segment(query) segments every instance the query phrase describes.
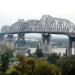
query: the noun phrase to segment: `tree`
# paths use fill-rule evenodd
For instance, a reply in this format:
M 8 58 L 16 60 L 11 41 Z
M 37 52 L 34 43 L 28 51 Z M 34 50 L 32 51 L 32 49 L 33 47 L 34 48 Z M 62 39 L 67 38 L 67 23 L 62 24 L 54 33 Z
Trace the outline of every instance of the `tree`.
M 5 73 L 5 75 L 22 75 L 20 71 L 18 71 L 15 67 L 11 66 L 12 67 L 9 67 Z
M 17 67 L 16 65 L 16 69 L 22 73 L 23 74 L 27 72 L 27 67 L 28 69 L 27 62 L 27 58 L 24 56 L 18 54 L 17 57 L 17 58 L 19 61 L 19 63 Z
M 57 62 L 61 69 L 62 73 L 62 75 L 74 75 L 75 73 L 75 56 L 66 56 L 61 58 L 57 61 Z
M 31 50 L 29 48 L 27 52 L 28 54 L 28 56 L 32 56 L 31 52 L 30 54 Z
M 4 46 L 1 48 L 0 57 L 1 61 L 1 65 L 0 68 L 1 66 L 0 71 L 4 74 L 8 68 L 10 60 L 10 59 L 13 55 L 12 50 L 6 46 Z
M 35 68 L 35 61 L 33 59 L 29 59 L 27 62 L 28 68 L 27 75 L 32 75 Z
M 48 63 L 52 64 L 56 64 L 57 61 L 60 57 L 61 56 L 56 54 L 58 53 L 51 53 L 53 54 L 49 54 L 47 58 Z
M 16 69 L 22 73 L 22 74 L 31 75 L 32 75 L 32 73 L 35 67 L 35 61 L 31 59 L 27 59 L 27 57 L 21 55 L 17 55 L 17 57 L 19 61 L 19 63 L 17 67 L 16 65 Z
M 42 57 L 43 56 L 42 49 L 37 49 L 36 52 L 36 56 L 38 57 Z
M 61 75 L 61 73 L 58 67 L 54 65 L 50 65 L 46 63 L 39 63 L 41 64 L 37 64 L 34 70 L 33 75 Z
M 37 44 L 37 48 L 35 53 L 37 57 L 42 57 L 43 55 L 42 49 L 39 48 L 39 44 Z

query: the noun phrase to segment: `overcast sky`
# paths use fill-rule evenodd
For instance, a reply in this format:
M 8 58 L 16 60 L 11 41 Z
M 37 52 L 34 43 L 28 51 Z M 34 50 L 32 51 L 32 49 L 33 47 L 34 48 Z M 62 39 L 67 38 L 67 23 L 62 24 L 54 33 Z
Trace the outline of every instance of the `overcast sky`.
M 19 19 L 26 19 L 24 20 L 33 19 L 40 19 L 44 14 L 54 16 L 52 17 L 56 17 L 68 19 L 75 24 L 75 0 L 0 0 L 0 27 L 4 25 L 10 25 L 17 21 Z

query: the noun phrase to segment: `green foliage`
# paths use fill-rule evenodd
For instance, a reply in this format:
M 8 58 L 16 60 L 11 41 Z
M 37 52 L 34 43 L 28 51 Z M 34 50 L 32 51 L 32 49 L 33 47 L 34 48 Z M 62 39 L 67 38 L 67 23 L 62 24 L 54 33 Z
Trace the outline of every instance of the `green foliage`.
M 16 65 L 16 69 L 22 73 L 23 74 L 31 75 L 35 67 L 35 61 L 31 59 L 27 59 L 26 57 L 21 55 L 17 55 L 17 57 L 19 61 L 19 63 L 17 67 Z
M 18 71 L 12 71 L 12 73 L 8 75 L 22 75 L 24 75 L 20 73 L 22 72 Z
M 38 49 L 37 47 L 36 52 L 36 56 L 38 57 L 42 57 L 43 56 L 42 49 Z
M 49 57 L 47 59 L 48 63 L 52 64 L 56 64 L 57 61 L 60 57 L 61 56 L 56 54 L 58 53 L 53 53 L 47 56 Z
M 27 74 L 28 75 L 32 75 L 35 68 L 35 64 L 36 64 L 34 60 L 30 59 L 28 59 L 27 62 L 28 67 Z
M 41 64 L 37 64 L 34 70 L 33 75 L 61 75 L 60 71 L 58 67 L 54 65 L 50 65 L 46 63 L 39 63 Z
M 23 75 L 20 71 L 16 70 L 11 70 L 13 71 L 8 70 L 11 71 L 5 74 L 6 75 Z
M 67 57 L 63 57 L 57 61 L 57 62 L 61 69 L 62 73 L 62 75 L 74 75 L 75 73 L 75 56 L 71 56 L 69 57 L 68 55 Z
M 30 54 L 31 50 L 29 48 L 27 52 L 28 54 L 28 56 L 32 56 L 31 52 Z
M 0 70 L 2 73 L 6 72 L 7 68 L 8 70 L 8 64 L 9 66 L 10 59 L 13 54 L 12 55 L 12 50 L 5 46 L 3 46 L 1 50 L 0 55 L 1 63 Z
M 11 68 L 8 68 L 5 74 L 8 75 L 10 75 L 13 71 L 17 70 L 13 67 L 9 67 Z
M 9 48 L 3 48 L 0 55 L 1 60 L 0 69 L 0 75 L 75 75 L 75 55 L 71 56 L 64 56 L 60 57 L 60 55 L 58 55 L 55 53 L 49 55 L 46 61 L 46 58 L 42 59 L 44 58 L 36 58 L 38 59 L 30 58 L 28 56 L 28 58 L 24 56 L 20 55 L 17 55 L 17 59 L 19 63 L 18 62 L 17 66 L 8 67 L 9 65 L 10 60 L 11 56 L 11 52 Z M 49 61 L 50 64 L 48 64 Z
M 27 72 L 27 67 L 28 69 L 27 62 L 27 58 L 26 57 L 21 55 L 17 55 L 17 59 L 18 57 L 19 63 L 17 67 L 16 65 L 16 69 L 22 73 L 23 74 Z
M 38 42 L 36 52 L 35 53 L 37 57 L 42 57 L 43 55 L 42 49 L 39 48 L 39 44 Z
M 41 61 L 39 62 L 36 61 L 35 63 L 35 61 L 31 59 L 27 59 L 26 57 L 21 55 L 17 55 L 17 57 L 19 61 L 19 63 L 17 67 L 16 65 L 16 70 L 21 72 L 22 74 L 22 75 L 26 74 L 27 75 L 61 75 L 61 73 L 59 69 L 56 65 L 51 65 L 44 61 L 39 60 Z

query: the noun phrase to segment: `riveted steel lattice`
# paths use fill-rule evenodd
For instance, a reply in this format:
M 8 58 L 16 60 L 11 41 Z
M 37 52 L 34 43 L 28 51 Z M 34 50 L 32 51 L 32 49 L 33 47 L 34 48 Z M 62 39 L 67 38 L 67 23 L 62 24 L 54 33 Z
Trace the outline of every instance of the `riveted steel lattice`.
M 17 33 L 22 32 L 26 33 L 31 32 L 32 34 L 32 32 L 36 33 L 36 32 L 40 33 L 44 32 L 55 33 L 59 34 L 58 33 L 64 34 L 75 33 L 75 25 L 73 23 L 66 19 L 56 18 L 52 17 L 48 15 L 44 15 L 40 20 L 29 20 L 25 22 L 24 19 L 21 19 L 17 21 L 17 22 L 13 24 L 9 27 L 10 26 L 3 26 L 1 29 L 1 33 Z

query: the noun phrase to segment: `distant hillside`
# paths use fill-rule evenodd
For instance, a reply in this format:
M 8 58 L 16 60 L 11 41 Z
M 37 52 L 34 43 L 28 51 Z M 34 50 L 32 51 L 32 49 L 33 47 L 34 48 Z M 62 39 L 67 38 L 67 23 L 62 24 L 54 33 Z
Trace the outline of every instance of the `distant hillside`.
M 53 46 L 63 47 L 67 47 L 68 46 L 68 42 L 69 42 L 68 38 L 53 38 L 52 37 L 51 42 L 53 42 Z
M 51 37 L 51 42 L 52 46 L 63 47 L 67 47 L 68 45 L 68 38 L 57 38 L 53 37 L 52 39 Z M 27 39 L 27 45 L 29 45 L 31 47 L 37 47 L 38 41 L 39 41 L 43 40 L 39 37 L 33 38 L 35 37 L 30 37 L 25 39 Z

